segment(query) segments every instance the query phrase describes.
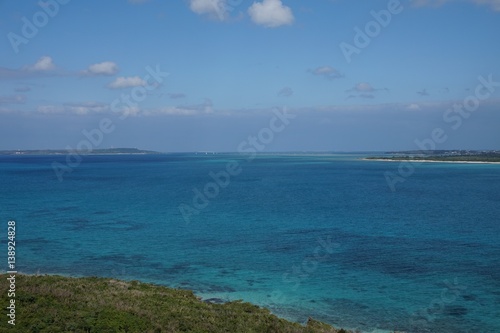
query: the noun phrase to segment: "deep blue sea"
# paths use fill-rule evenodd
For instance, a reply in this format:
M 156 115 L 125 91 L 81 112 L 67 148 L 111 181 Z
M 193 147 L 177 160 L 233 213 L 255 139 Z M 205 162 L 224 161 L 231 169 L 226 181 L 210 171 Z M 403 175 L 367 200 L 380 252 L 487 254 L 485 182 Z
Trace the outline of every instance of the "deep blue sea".
M 144 155 L 86 156 L 59 180 L 51 165 L 56 161 L 65 164 L 66 156 L 0 156 L 0 227 L 2 243 L 2 261 L 6 263 L 7 220 L 16 220 L 17 268 L 19 272 L 79 276 L 102 276 L 137 280 L 193 290 L 199 296 L 212 301 L 244 300 L 266 307 L 279 316 L 302 323 L 310 316 L 337 326 L 368 332 L 388 331 L 455 333 L 500 332 L 500 165 L 480 164 L 422 163 L 392 191 L 383 173 L 398 172 L 399 162 L 364 161 L 359 154 L 265 154 L 250 160 L 235 154 L 167 154 L 162 155 Z

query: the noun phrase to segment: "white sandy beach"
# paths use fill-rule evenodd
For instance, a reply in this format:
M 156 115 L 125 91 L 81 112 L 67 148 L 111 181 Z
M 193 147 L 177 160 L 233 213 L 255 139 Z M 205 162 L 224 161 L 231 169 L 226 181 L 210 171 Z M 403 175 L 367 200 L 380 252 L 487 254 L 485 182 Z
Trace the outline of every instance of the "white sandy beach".
M 500 164 L 500 162 L 475 161 L 448 161 L 428 160 L 402 159 L 375 159 L 363 158 L 363 160 L 370 161 L 394 162 L 408 162 L 417 163 L 421 162 L 432 163 L 450 163 L 469 164 Z

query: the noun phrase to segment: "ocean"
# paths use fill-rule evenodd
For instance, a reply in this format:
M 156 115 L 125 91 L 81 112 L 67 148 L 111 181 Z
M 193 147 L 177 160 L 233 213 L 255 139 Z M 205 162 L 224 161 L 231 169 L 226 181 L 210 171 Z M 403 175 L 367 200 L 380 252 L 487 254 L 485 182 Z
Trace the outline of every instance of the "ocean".
M 207 301 L 220 302 L 242 299 L 267 308 L 279 316 L 303 323 L 310 317 L 341 327 L 372 333 L 390 331 L 452 333 L 500 332 L 500 164 L 421 163 L 409 171 L 398 162 L 368 161 L 361 159 L 367 154 L 263 154 L 251 159 L 241 154 L 187 154 L 83 156 L 78 163 L 68 164 L 65 156 L 0 156 L 0 226 L 4 263 L 0 268 L 7 272 L 7 221 L 16 221 L 16 263 L 18 272 L 75 276 L 99 276 L 142 281 L 191 290 Z M 387 173 L 401 177 L 392 190 L 387 181 Z M 58 174 L 53 170 L 54 161 L 66 167 Z

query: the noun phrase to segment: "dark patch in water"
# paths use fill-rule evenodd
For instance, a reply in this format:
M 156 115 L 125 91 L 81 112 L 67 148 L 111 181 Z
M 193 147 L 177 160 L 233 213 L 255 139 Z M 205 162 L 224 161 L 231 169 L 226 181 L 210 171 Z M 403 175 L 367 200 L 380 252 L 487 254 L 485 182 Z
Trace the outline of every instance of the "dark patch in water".
M 54 208 L 58 211 L 62 211 L 60 212 L 67 211 L 72 211 L 77 210 L 80 208 L 77 206 L 63 206 L 65 207 L 60 207 Z
M 188 273 L 188 271 L 192 270 L 192 268 L 190 264 L 188 263 L 180 263 L 164 269 L 164 273 L 171 275 L 184 274 Z
M 22 240 L 22 244 L 31 250 L 35 252 L 40 252 L 49 251 L 49 250 L 53 251 L 57 249 L 57 251 L 61 251 L 59 250 L 64 247 L 65 244 L 63 244 L 59 241 L 50 240 L 50 241 L 45 238 L 39 237 L 40 238 L 35 238 Z
M 36 217 L 47 216 L 54 215 L 54 212 L 51 211 L 47 209 L 42 209 L 40 210 L 35 210 L 29 213 L 28 216 L 29 217 Z
M 38 238 L 29 239 L 25 239 L 21 242 L 24 244 L 27 244 L 31 245 L 36 244 L 47 244 L 48 242 L 48 240 L 44 238 L 40 237 Z
M 235 292 L 237 291 L 233 288 L 228 286 L 212 285 L 211 285 L 206 288 L 206 291 L 212 293 L 231 292 Z
M 159 270 L 164 268 L 163 264 L 159 262 L 155 262 L 153 263 L 149 263 L 148 266 L 154 269 Z
M 450 306 L 445 306 L 443 313 L 448 316 L 458 317 L 462 317 L 466 315 L 468 312 L 467 308 L 457 305 L 448 305 Z
M 64 222 L 70 225 L 69 227 L 68 225 L 69 230 L 76 231 L 82 230 L 88 227 L 90 223 L 90 221 L 86 219 L 82 218 L 76 218 L 64 221 Z
M 137 263 L 146 264 L 148 257 L 143 255 L 134 255 L 130 256 L 118 254 L 113 255 L 93 256 L 89 256 L 82 260 L 84 263 L 89 261 L 94 262 L 104 262 L 108 265 L 119 264 L 123 265 L 132 266 L 139 265 Z
M 466 295 L 462 295 L 462 298 L 467 301 L 475 301 L 477 300 L 477 296 L 472 294 L 468 294 Z
M 290 252 L 297 248 L 291 245 L 276 245 L 274 246 L 268 246 L 266 249 L 267 251 L 272 252 Z
M 71 224 L 72 225 L 69 230 L 97 229 L 101 230 L 105 229 L 121 231 L 130 231 L 139 230 L 145 227 L 144 225 L 134 222 L 128 221 L 124 221 L 102 222 L 101 223 L 91 222 L 90 220 L 82 218 L 76 218 L 68 220 L 62 220 L 63 223 Z
M 111 211 L 101 210 L 103 211 L 97 211 L 93 213 L 96 215 L 104 215 L 112 213 Z
M 202 239 L 193 239 L 192 242 L 193 243 L 198 247 L 218 247 L 226 245 L 231 243 L 231 241 L 219 239 L 214 239 L 204 238 Z
M 262 180 L 261 178 L 257 178 L 253 179 L 249 178 L 248 179 L 242 178 L 237 180 L 239 181 L 237 182 L 243 182 L 241 183 L 248 182 L 261 182 Z
M 145 226 L 142 224 L 131 221 L 122 220 L 118 220 L 118 221 L 99 224 L 99 226 L 104 226 L 109 229 L 119 230 L 130 231 L 143 229 Z
M 303 235 L 313 233 L 323 234 L 323 230 L 317 229 L 298 229 L 294 230 L 291 230 L 284 233 L 284 234 L 289 235 Z

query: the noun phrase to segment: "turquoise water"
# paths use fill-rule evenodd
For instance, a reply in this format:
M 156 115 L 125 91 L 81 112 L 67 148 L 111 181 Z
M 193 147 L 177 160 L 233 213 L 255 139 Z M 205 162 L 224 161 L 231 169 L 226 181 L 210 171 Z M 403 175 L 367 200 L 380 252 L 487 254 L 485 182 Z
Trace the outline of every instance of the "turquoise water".
M 310 316 L 335 325 L 367 332 L 390 330 L 413 332 L 500 332 L 500 165 L 432 163 L 419 165 L 413 174 L 391 191 L 384 176 L 385 171 L 397 172 L 398 163 L 365 161 L 355 154 L 263 155 L 249 162 L 244 156 L 225 154 L 213 155 L 174 154 L 155 156 L 84 156 L 81 164 L 59 182 L 51 166 L 55 160 L 65 164 L 65 156 L 0 156 L 0 229 L 6 236 L 8 219 L 17 221 L 17 269 L 26 273 L 55 273 L 76 276 L 95 275 L 138 280 L 194 290 L 201 297 L 215 301 L 242 299 L 267 307 L 280 316 L 303 323 Z M 214 182 L 209 173 L 220 173 L 232 161 L 238 161 L 239 173 L 218 181 L 224 186 L 208 186 L 210 198 L 200 199 L 193 206 L 194 188 L 203 191 L 206 184 Z M 179 208 L 188 205 L 193 209 L 184 219 Z

